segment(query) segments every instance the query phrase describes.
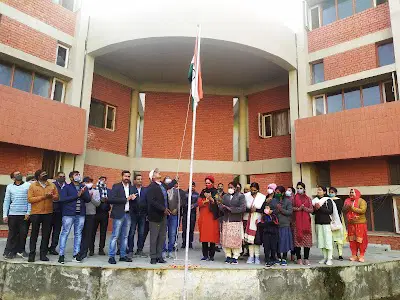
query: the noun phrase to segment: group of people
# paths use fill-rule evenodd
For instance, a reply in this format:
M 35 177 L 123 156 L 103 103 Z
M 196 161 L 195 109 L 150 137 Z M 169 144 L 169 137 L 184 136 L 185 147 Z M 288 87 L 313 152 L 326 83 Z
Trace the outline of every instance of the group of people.
M 220 243 L 225 253 L 226 263 L 237 264 L 240 256 L 248 256 L 247 264 L 260 264 L 260 246 L 263 245 L 266 266 L 286 265 L 289 250 L 293 261 L 296 254 L 298 264 L 310 265 L 309 255 L 312 244 L 312 229 L 311 214 L 315 215 L 315 228 L 317 245 L 322 251 L 324 259 L 319 262 L 332 266 L 333 248 L 337 248 L 339 259 L 343 261 L 343 245 L 347 237 L 352 253 L 350 260 L 363 262 L 367 246 L 366 201 L 362 199 L 359 190 L 350 189 L 349 197 L 344 202 L 338 197 L 336 188 L 317 187 L 317 196 L 313 200 L 307 195 L 304 183 L 300 182 L 295 187 L 285 188 L 272 183 L 267 186 L 267 195 L 261 194 L 259 184 L 255 182 L 245 187 L 243 193 L 239 182 L 230 182 L 226 194 L 222 183 L 215 187 L 215 179 L 212 175 L 205 177 L 205 187 L 199 194 L 193 181 L 190 200 L 188 191 L 179 188 L 178 178 L 163 177 L 157 168 L 149 173 L 150 184 L 145 188 L 142 184 L 142 176 L 125 171 L 121 172 L 121 181 L 108 188 L 106 176 L 100 176 L 96 185 L 91 177 L 82 178 L 78 171 L 69 172 L 69 184 L 64 173 L 59 171 L 54 181 L 49 179 L 45 170 L 37 170 L 33 176 L 27 176 L 25 183 L 19 171 L 12 172 L 10 176 L 14 183 L 7 185 L 3 208 L 3 221 L 8 223 L 9 231 L 4 257 L 10 259 L 19 256 L 35 262 L 37 239 L 41 228 L 40 261 L 48 261 L 48 254 L 59 255 L 58 263 L 65 264 L 65 249 L 70 231 L 74 226 L 73 260 L 79 262 L 94 254 L 96 234 L 100 226 L 99 255 L 104 255 L 109 216 L 112 220 L 112 231 L 108 248 L 109 264 L 117 264 L 115 257 L 119 255 L 119 261 L 131 262 L 133 257 L 147 257 L 143 250 L 146 239 L 150 232 L 150 264 L 165 263 L 167 258 L 173 257 L 172 253 L 176 248 L 178 227 L 182 221 L 182 249 L 186 244 L 187 212 L 190 205 L 189 248 L 193 248 L 194 231 L 198 209 L 199 215 L 198 224 L 202 246 L 202 260 L 212 261 Z M 31 229 L 29 248 L 29 254 L 24 250 L 30 225 Z M 134 252 L 136 231 L 136 252 Z M 304 255 L 302 260 L 301 247 Z

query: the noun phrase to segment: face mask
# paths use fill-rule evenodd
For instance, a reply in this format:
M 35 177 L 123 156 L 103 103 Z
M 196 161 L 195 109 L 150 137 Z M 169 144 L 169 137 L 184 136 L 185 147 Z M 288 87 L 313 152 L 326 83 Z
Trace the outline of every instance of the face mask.
M 93 187 L 93 183 L 87 183 L 86 186 L 89 190 L 90 189 Z
M 275 194 L 278 198 L 282 197 L 282 194 L 280 193 L 275 193 Z
M 329 197 L 333 197 L 332 198 L 336 196 L 336 194 L 335 193 L 331 193 L 330 192 Z
M 304 190 L 302 189 L 297 189 L 297 193 L 299 194 L 303 194 L 304 192 Z
M 57 181 L 61 184 L 63 184 L 65 182 L 65 178 L 58 178 Z
M 256 195 L 258 192 L 259 191 L 251 191 L 251 195 Z
M 73 178 L 75 182 L 80 182 L 81 180 L 81 179 L 80 175 L 75 175 Z
M 45 175 L 41 176 L 41 180 L 43 181 L 47 181 L 48 180 L 48 176 L 46 173 Z
M 286 190 L 285 195 L 289 197 L 292 196 L 292 192 L 291 191 L 287 191 Z
M 210 183 L 206 183 L 205 185 L 207 189 L 208 189 L 212 188 L 212 184 Z
M 101 184 L 99 185 L 104 185 L 106 183 L 103 181 L 98 182 Z
M 220 192 L 223 192 L 223 188 L 218 188 L 219 193 Z
M 235 193 L 235 189 L 231 188 L 229 188 L 228 191 L 229 195 L 230 193 L 231 195 Z
M 22 181 L 22 176 L 23 175 L 19 174 L 15 176 L 15 180 L 18 181 Z
M 170 184 L 172 181 L 172 179 L 168 178 L 166 180 L 165 178 L 165 183 L 168 184 Z
M 273 193 L 273 189 L 269 189 L 267 190 L 268 194 L 272 194 Z

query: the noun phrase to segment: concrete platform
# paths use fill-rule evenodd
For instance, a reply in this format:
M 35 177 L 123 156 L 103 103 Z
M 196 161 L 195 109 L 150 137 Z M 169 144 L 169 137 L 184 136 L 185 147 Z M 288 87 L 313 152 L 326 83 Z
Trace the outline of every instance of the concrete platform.
M 277 266 L 266 270 L 263 266 L 249 265 L 241 260 L 237 266 L 224 264 L 224 253 L 216 253 L 216 262 L 201 262 L 200 244 L 196 243 L 194 249 L 190 251 L 191 268 L 190 273 L 189 299 L 283 299 L 328 300 L 355 299 L 359 300 L 376 299 L 400 299 L 400 251 L 389 251 L 384 247 L 369 247 L 366 258 L 367 262 L 362 264 L 335 260 L 332 267 L 322 266 L 317 263 L 321 258 L 319 250 L 313 248 L 310 256 L 312 264 L 309 268 L 291 263 L 286 267 Z M 71 262 L 72 256 L 71 250 L 72 240 L 69 239 L 65 265 L 57 264 L 57 256 L 49 256 L 51 261 L 30 263 L 18 258 L 11 260 L 0 259 L 0 300 L 11 299 L 89 299 L 94 300 L 119 299 L 181 299 L 183 284 L 183 251 L 177 251 L 178 260 L 169 259 L 167 264 L 150 265 L 148 258 L 134 258 L 132 263 L 119 262 L 115 265 L 108 265 L 107 257 L 95 255 L 81 263 Z M 5 239 L 0 239 L 1 254 L 5 245 Z M 345 247 L 345 257 L 349 256 L 349 249 Z

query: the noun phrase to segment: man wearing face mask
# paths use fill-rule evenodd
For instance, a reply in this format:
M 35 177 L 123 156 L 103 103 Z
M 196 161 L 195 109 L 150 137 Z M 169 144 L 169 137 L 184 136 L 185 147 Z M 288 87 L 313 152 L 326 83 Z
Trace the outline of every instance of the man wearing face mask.
M 42 237 L 40 249 L 40 261 L 50 261 L 47 257 L 48 248 L 53 209 L 53 201 L 59 201 L 59 196 L 58 191 L 55 185 L 48 180 L 48 175 L 46 171 L 40 169 L 35 172 L 35 177 L 37 182 L 31 184 L 28 191 L 28 200 L 31 205 L 31 212 L 30 219 L 32 223 L 32 229 L 30 239 L 30 250 L 28 262 L 35 262 L 36 246 L 39 233 L 41 226 Z
M 90 202 L 91 200 L 87 187 L 81 183 L 81 176 L 79 171 L 71 171 L 69 176 L 71 183 L 66 185 L 65 189 L 65 193 L 62 194 L 60 198 L 62 215 L 62 228 L 60 236 L 59 247 L 60 249 L 58 262 L 64 265 L 65 257 L 64 258 L 66 243 L 72 227 L 74 225 L 74 238 L 73 257 L 75 261 L 78 261 L 78 257 L 82 236 L 82 231 L 84 226 L 86 210 L 86 203 Z
M 5 253 L 5 259 L 12 259 L 17 255 L 23 258 L 27 257 L 25 250 L 25 244 L 28 231 L 28 226 L 27 221 L 29 217 L 31 206 L 27 198 L 28 191 L 30 184 L 22 181 L 22 174 L 18 171 L 12 172 L 10 177 L 14 180 L 14 183 L 7 186 L 3 206 L 3 222 L 8 224 L 9 229 Z
M 61 230 L 62 222 L 62 217 L 60 205 L 61 201 L 54 201 L 53 204 L 53 212 L 51 228 L 51 244 L 49 248 L 49 254 L 53 255 L 57 255 L 59 254 L 56 250 L 57 245 L 58 247 L 59 238 Z M 58 172 L 56 177 L 56 181 L 54 183 L 58 191 L 60 198 L 61 198 L 66 186 L 65 179 L 65 173 L 63 172 Z

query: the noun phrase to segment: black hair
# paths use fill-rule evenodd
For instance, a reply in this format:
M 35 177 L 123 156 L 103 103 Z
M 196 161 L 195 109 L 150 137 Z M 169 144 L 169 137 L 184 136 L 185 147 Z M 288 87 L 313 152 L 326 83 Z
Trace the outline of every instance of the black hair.
M 252 187 L 257 189 L 259 191 L 260 190 L 259 185 L 257 182 L 254 182 L 250 184 L 250 188 L 252 188 Z
M 318 188 L 320 188 L 325 192 L 323 193 L 327 194 L 327 188 L 324 186 L 320 186 L 319 184 Z
M 13 179 L 14 179 L 14 173 L 17 171 L 14 171 L 10 173 L 10 178 Z
M 240 183 L 241 182 L 237 182 L 237 186 L 243 187 L 242 186 Z
M 217 186 L 220 185 L 224 185 L 224 184 L 220 182 L 220 184 L 219 182 Z
M 237 182 L 232 181 L 231 183 L 230 181 L 228 185 L 231 185 L 235 188 L 237 188 L 238 184 Z
M 69 178 L 72 178 L 75 174 L 79 174 L 79 171 L 75 170 L 73 172 L 72 170 L 69 174 Z
M 39 177 L 42 172 L 44 172 L 44 170 L 40 169 L 38 169 L 34 174 L 36 180 L 39 180 Z
M 335 194 L 337 194 L 337 189 L 335 187 L 331 187 L 328 189 L 334 191 Z
M 295 194 L 296 191 L 295 191 L 294 187 L 289 187 L 289 188 L 292 192 L 292 194 Z
M 134 180 L 136 180 L 138 176 L 142 177 L 143 176 L 139 173 L 135 173 L 134 176 Z
M 298 182 L 296 185 L 296 189 L 298 185 L 299 187 L 299 184 L 302 188 L 303 186 L 303 189 L 306 189 L 306 187 L 304 183 L 302 182 Z
M 130 171 L 126 170 L 124 170 L 121 172 L 121 176 L 123 176 L 125 174 L 131 174 Z
M 60 171 L 58 172 L 57 172 L 56 176 L 60 176 L 58 175 L 63 174 L 65 175 L 65 173 L 61 171 Z
M 277 186 L 275 190 L 276 191 L 277 190 L 281 192 L 281 194 L 284 194 L 286 190 L 283 186 Z

